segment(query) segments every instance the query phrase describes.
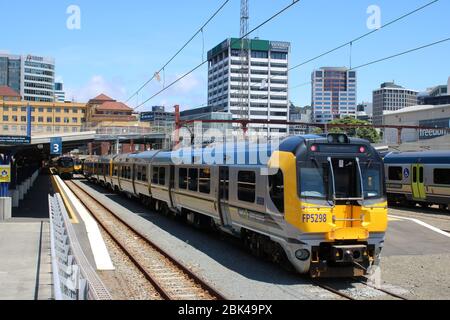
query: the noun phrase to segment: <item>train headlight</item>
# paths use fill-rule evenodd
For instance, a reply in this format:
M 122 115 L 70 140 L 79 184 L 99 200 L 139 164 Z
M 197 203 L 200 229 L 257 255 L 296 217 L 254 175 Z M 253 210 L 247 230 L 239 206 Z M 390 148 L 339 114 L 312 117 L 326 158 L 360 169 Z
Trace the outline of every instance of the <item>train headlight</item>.
M 298 260 L 305 261 L 309 259 L 310 257 L 310 252 L 308 250 L 304 249 L 300 249 L 295 252 L 295 255 Z

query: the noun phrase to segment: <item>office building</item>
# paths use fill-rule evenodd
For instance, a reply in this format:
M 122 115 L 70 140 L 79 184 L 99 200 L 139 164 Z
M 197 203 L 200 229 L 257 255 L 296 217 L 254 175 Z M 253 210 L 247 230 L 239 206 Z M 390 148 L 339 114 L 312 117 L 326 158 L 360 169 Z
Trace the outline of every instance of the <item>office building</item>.
M 208 106 L 219 109 L 216 111 L 230 113 L 233 119 L 266 120 L 278 120 L 285 121 L 289 120 L 288 97 L 288 76 L 290 43 L 252 39 L 245 47 L 247 56 L 241 54 L 242 42 L 238 39 L 232 38 L 226 40 L 208 52 Z M 249 130 L 270 132 L 275 134 L 287 132 L 287 127 L 283 125 L 270 125 L 270 129 L 265 124 L 252 124 Z
M 65 102 L 65 94 L 64 87 L 63 83 L 59 82 L 56 82 L 55 85 L 54 89 L 55 97 L 55 101 L 60 102 Z
M 356 117 L 357 95 L 357 76 L 356 71 L 350 71 L 349 69 L 341 67 L 325 67 L 312 72 L 312 95 L 313 121 L 316 123 L 325 123 L 345 117 Z
M 418 105 L 418 92 L 410 89 L 405 89 L 404 87 L 397 85 L 393 82 L 382 83 L 380 89 L 373 91 L 373 125 L 383 125 L 383 115 L 385 112 L 396 111 L 412 106 Z
M 53 58 L 42 57 L 31 55 L 10 55 L 0 54 L 0 86 L 8 86 L 20 94 L 24 101 L 49 102 L 53 102 L 55 99 L 54 95 L 55 77 L 55 63 Z
M 20 100 L 20 95 L 9 88 L 0 87 L 0 132 L 4 135 L 22 135 L 26 133 L 27 119 L 27 107 L 31 106 L 32 115 L 31 119 L 32 123 L 32 133 L 34 136 L 42 134 L 54 134 L 80 132 L 86 121 L 86 104 L 80 103 L 42 102 Z
M 422 105 L 441 105 L 450 104 L 450 78 L 449 76 L 447 85 L 440 85 L 433 88 L 427 90 L 427 92 L 421 95 L 419 95 L 419 104 Z

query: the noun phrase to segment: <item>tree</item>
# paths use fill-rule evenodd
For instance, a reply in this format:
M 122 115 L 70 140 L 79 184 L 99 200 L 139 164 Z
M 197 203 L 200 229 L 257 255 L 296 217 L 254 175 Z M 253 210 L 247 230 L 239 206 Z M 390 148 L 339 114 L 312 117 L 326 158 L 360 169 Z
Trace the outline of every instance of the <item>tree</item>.
M 372 127 L 361 127 L 357 128 L 332 128 L 328 131 L 331 133 L 345 133 L 349 136 L 356 137 L 370 141 L 372 143 L 378 143 L 380 140 L 380 136 L 376 129 Z M 355 119 L 351 117 L 347 117 L 335 120 L 329 123 L 332 125 L 335 124 L 349 125 L 364 126 L 370 125 L 370 123 L 366 121 Z

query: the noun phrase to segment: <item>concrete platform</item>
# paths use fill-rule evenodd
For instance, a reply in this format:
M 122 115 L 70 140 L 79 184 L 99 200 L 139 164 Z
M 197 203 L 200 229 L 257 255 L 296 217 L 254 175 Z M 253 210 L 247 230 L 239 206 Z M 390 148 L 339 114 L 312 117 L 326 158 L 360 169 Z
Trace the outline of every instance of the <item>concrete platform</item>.
M 52 283 L 49 228 L 49 223 L 45 221 L 33 220 L 11 220 L 0 224 L 0 300 L 47 300 L 52 299 Z

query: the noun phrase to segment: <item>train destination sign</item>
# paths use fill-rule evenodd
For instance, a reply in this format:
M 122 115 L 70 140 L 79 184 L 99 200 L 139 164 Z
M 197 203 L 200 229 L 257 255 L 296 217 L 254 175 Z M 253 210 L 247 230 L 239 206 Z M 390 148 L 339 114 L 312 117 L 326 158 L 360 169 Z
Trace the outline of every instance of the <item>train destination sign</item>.
M 31 137 L 27 136 L 0 136 L 0 145 L 21 145 L 30 144 L 31 142 Z

